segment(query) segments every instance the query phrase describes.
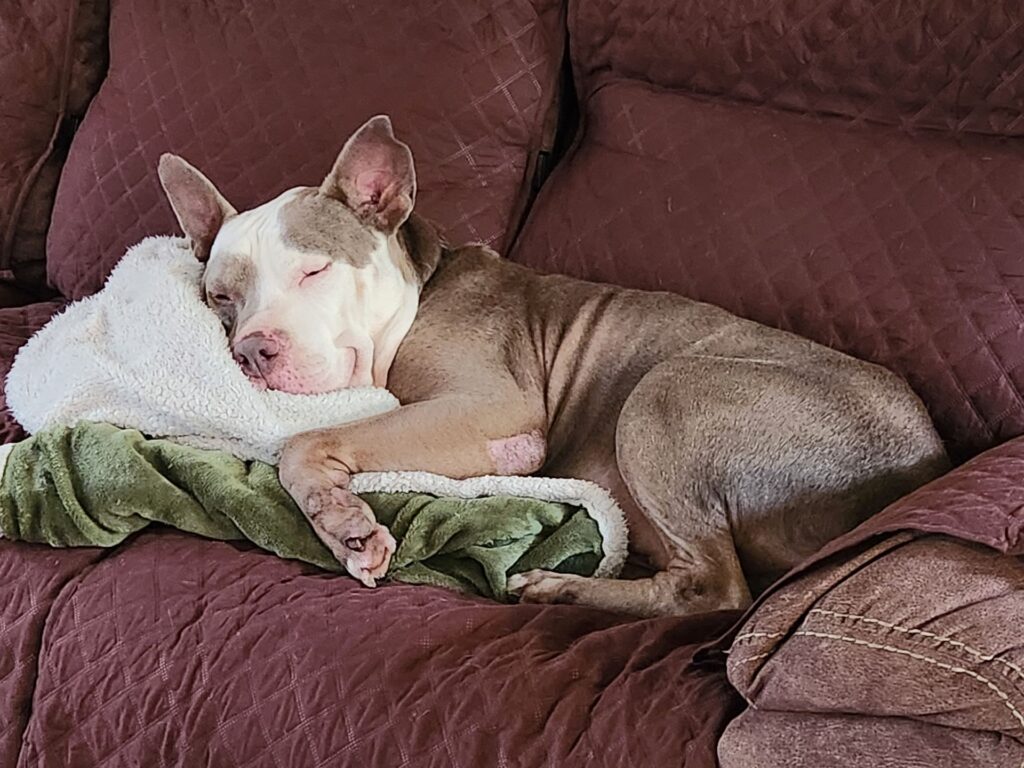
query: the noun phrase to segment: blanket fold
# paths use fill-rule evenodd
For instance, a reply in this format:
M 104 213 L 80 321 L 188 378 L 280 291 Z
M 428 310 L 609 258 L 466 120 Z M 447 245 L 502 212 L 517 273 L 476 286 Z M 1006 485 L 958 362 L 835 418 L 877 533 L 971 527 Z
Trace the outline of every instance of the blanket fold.
M 275 467 L 258 461 L 242 461 L 225 452 L 199 449 L 105 424 L 83 422 L 75 426 L 50 428 L 21 443 L 4 447 L 0 494 L 0 532 L 7 538 L 59 546 L 114 546 L 154 522 L 213 539 L 250 541 L 268 551 L 336 572 L 344 570 L 318 538 L 278 481 Z M 624 558 L 625 532 L 620 511 L 609 498 L 586 498 L 578 481 L 548 480 L 548 491 L 530 496 L 527 488 L 536 478 L 479 478 L 476 489 L 463 485 L 457 496 L 443 494 L 451 480 L 421 473 L 385 473 L 357 476 L 357 490 L 399 542 L 387 577 L 396 581 L 443 586 L 504 601 L 509 575 L 536 568 L 589 575 L 614 575 Z M 439 487 L 441 494 L 405 489 Z

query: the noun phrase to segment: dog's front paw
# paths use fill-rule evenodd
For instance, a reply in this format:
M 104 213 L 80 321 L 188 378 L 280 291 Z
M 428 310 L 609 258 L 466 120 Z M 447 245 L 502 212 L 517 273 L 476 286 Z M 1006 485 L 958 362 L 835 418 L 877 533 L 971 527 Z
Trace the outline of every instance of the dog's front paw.
M 352 576 L 368 587 L 375 587 L 376 581 L 386 574 L 396 547 L 396 541 L 385 526 L 378 524 L 368 505 L 348 490 L 339 488 L 312 495 L 305 511 L 315 531 L 332 553 Z
M 519 598 L 520 602 L 555 604 L 572 604 L 579 601 L 579 589 L 581 582 L 585 581 L 584 577 L 571 574 L 564 574 L 542 570 L 533 570 L 511 576 L 507 583 L 508 592 Z
M 284 488 L 305 511 L 319 500 L 323 502 L 325 493 L 335 488 L 347 489 L 352 474 L 347 464 L 340 458 L 331 440 L 319 432 L 308 432 L 297 435 L 288 441 L 281 452 L 278 467 L 279 480 Z

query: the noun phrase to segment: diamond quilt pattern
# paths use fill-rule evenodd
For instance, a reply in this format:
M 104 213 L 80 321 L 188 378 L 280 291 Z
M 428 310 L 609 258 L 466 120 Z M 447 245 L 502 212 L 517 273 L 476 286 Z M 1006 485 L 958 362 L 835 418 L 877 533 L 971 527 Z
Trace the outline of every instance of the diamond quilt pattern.
M 41 644 L 47 619 L 56 599 L 65 586 L 84 576 L 89 566 L 100 558 L 102 553 L 95 549 L 53 550 L 42 546 L 14 544 L 0 540 L 0 582 L 2 589 L 0 600 L 0 766 L 16 766 L 21 750 L 22 740 L 31 711 Z
M 69 137 L 60 132 L 63 120 L 81 117 L 98 86 L 105 63 L 106 0 L 11 0 L 0 5 L 0 74 L 4 103 L 0 116 L 0 252 L 0 272 L 9 270 L 21 284 L 37 289 L 44 285 L 44 241 L 61 165 L 66 155 Z
M 737 697 L 724 693 L 722 671 L 685 671 L 696 642 L 723 628 L 736 614 L 724 613 L 686 620 L 624 621 L 605 613 L 569 606 L 500 606 L 431 588 L 389 586 L 366 591 L 349 579 L 330 576 L 244 548 L 169 533 L 144 535 L 92 567 L 87 578 L 74 582 L 57 598 L 46 633 L 36 693 L 19 765 L 57 768 L 131 766 L 372 766 L 670 765 L 713 766 L 715 738 L 737 707 Z
M 793 331 L 901 372 L 924 399 L 954 456 L 965 457 L 1024 432 L 1024 322 L 1019 305 L 1024 297 L 1024 163 L 1014 142 L 981 136 L 910 135 L 899 129 L 695 98 L 640 83 L 608 81 L 587 102 L 585 129 L 574 151 L 541 192 L 514 253 L 516 259 L 541 268 L 648 289 L 668 289 L 721 306 L 761 322 Z
M 161 193 L 154 167 L 161 152 L 173 150 L 199 166 L 238 208 L 249 207 L 297 184 L 319 184 L 347 136 L 369 115 L 391 113 L 398 133 L 411 144 L 418 164 L 419 210 L 439 223 L 454 241 L 479 240 L 501 248 L 524 203 L 536 151 L 548 140 L 564 37 L 562 6 L 555 0 L 424 0 L 403 4 L 401 13 L 382 3 L 300 0 L 163 3 L 156 0 L 112 0 L 110 30 L 111 68 L 73 143 L 59 187 L 47 246 L 49 279 L 68 299 L 95 292 L 126 247 L 147 235 L 176 230 L 173 216 Z
M 1019 53 L 1024 46 L 1024 7 L 1016 0 L 786 0 L 750 0 L 572 0 L 571 22 L 574 44 L 573 59 L 579 78 L 593 91 L 604 72 L 678 89 L 764 104 L 795 111 L 842 115 L 907 127 L 1013 135 L 1024 135 L 1024 61 Z

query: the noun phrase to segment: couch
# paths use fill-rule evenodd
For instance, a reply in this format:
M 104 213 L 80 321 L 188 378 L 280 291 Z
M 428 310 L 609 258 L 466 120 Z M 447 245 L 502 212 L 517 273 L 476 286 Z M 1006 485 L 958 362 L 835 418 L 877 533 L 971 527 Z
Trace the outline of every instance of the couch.
M 418 207 L 455 241 L 480 240 L 535 268 L 693 296 L 887 366 L 905 377 L 924 400 L 958 467 L 832 543 L 762 594 L 749 611 L 641 621 L 576 606 L 499 605 L 437 589 L 392 585 L 375 589 L 243 546 L 154 530 L 112 550 L 58 550 L 0 541 L 0 766 L 685 766 L 689 768 L 1024 765 L 1024 234 L 1024 10 L 1012 0 L 721 0 L 416 0 L 398 5 L 318 0 L 13 0 L 0 9 L 0 278 L 0 373 L 6 373 L 19 346 L 67 302 L 95 292 L 126 246 L 148 234 L 176 231 L 154 174 L 158 154 L 174 150 L 202 168 L 239 208 L 320 178 L 348 133 L 369 115 L 387 111 L 416 154 L 421 192 Z M 4 442 L 24 435 L 5 411 L 0 421 Z

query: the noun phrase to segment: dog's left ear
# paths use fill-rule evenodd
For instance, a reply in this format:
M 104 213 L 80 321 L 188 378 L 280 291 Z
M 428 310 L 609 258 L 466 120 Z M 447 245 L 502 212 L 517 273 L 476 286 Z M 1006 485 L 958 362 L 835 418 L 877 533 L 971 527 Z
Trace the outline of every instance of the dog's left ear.
M 388 234 L 395 232 L 408 218 L 415 202 L 416 184 L 412 153 L 408 146 L 395 138 L 390 119 L 383 114 L 370 119 L 351 136 L 342 149 L 331 171 L 320 186 L 320 192 L 344 203 L 366 222 Z

